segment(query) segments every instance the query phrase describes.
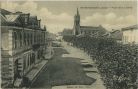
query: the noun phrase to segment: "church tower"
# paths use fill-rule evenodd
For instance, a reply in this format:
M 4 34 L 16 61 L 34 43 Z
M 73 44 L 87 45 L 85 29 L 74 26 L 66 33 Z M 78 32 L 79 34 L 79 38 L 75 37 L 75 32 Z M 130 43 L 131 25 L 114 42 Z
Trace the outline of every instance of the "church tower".
M 74 17 L 74 35 L 79 35 L 80 33 L 80 17 L 78 7 L 77 9 L 77 13 Z

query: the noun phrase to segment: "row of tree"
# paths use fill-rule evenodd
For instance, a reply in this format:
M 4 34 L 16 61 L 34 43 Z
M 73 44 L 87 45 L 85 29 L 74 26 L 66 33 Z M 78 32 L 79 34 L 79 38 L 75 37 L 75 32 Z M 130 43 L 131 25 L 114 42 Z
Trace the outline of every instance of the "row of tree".
M 128 89 L 131 87 L 133 87 L 133 89 L 136 89 L 136 84 L 138 69 L 138 51 L 137 46 L 133 46 L 120 44 L 116 42 L 116 40 L 109 38 L 100 38 L 102 37 L 97 38 L 86 36 L 82 37 L 70 36 L 64 36 L 63 39 L 67 42 L 71 44 L 73 46 L 81 49 L 88 53 L 96 63 L 98 66 L 98 68 L 102 76 L 102 78 L 105 84 L 108 89 Z

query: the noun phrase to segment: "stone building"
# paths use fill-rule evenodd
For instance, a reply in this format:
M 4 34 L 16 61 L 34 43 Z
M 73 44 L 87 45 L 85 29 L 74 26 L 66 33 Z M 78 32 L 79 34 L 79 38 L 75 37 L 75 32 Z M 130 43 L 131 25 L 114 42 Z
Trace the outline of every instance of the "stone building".
M 81 26 L 80 23 L 80 16 L 78 8 L 77 9 L 77 13 L 74 17 L 74 22 L 73 31 L 74 35 L 78 35 L 76 36 L 81 35 L 88 35 L 94 37 L 98 37 L 105 33 L 106 31 L 107 30 L 100 25 L 95 27 L 93 26 Z
M 44 55 L 44 52 L 46 48 L 46 44 L 45 37 L 46 29 L 41 28 L 41 24 L 40 20 L 37 19 L 37 16 L 30 16 L 30 14 L 28 13 L 17 12 L 15 13 L 10 12 L 3 9 L 1 9 L 1 15 L 0 13 L 1 23 L 1 63 L 1 71 L 2 83 L 2 87 L 6 86 L 7 85 L 14 84 L 15 81 L 20 79 L 21 81 L 23 78 L 32 67 L 36 64 L 41 61 Z
M 123 32 L 122 40 L 123 44 L 138 44 L 138 25 L 134 25 L 132 26 L 127 27 L 123 28 L 122 29 L 122 34 Z

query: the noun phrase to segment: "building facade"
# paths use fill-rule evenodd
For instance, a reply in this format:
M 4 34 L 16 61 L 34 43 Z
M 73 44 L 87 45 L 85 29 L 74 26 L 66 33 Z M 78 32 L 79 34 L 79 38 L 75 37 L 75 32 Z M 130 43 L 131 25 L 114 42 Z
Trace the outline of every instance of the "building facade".
M 81 26 L 80 23 L 80 16 L 78 8 L 77 9 L 77 13 L 74 17 L 74 22 L 73 31 L 74 35 L 78 35 L 76 36 L 83 35 L 88 35 L 93 37 L 97 37 L 101 36 L 101 35 L 106 33 L 106 29 L 101 26 L 102 25 L 97 26 L 93 27 L 95 26 Z
M 1 70 L 2 76 L 1 74 L 2 80 L 2 86 L 8 85 L 10 84 L 14 84 L 15 81 L 20 79 L 21 81 L 23 78 L 32 67 L 36 64 L 41 61 L 44 55 L 44 52 L 46 48 L 46 44 L 45 37 L 46 30 L 45 28 L 43 29 L 41 28 L 40 23 L 41 20 L 38 20 L 36 16 L 30 16 L 30 14 L 28 13 L 17 12 L 15 13 L 9 12 L 8 14 L 6 13 L 1 13 L 1 35 L 1 58 L 2 56 L 1 63 Z M 4 12 L 4 11 L 2 8 L 1 10 Z
M 132 26 L 131 26 L 123 28 L 122 29 L 123 34 L 122 39 L 123 44 L 138 44 L 138 25 L 134 25 Z

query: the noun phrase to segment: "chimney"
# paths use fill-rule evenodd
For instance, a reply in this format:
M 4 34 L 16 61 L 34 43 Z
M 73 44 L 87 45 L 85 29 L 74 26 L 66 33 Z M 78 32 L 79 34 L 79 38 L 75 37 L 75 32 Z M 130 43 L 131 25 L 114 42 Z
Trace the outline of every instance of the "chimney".
M 46 32 L 46 26 L 44 24 L 44 29 Z
M 38 20 L 38 26 L 40 29 L 41 25 L 41 20 L 42 19 Z
M 27 25 L 29 21 L 29 19 L 30 13 L 24 15 L 24 19 L 25 25 Z

